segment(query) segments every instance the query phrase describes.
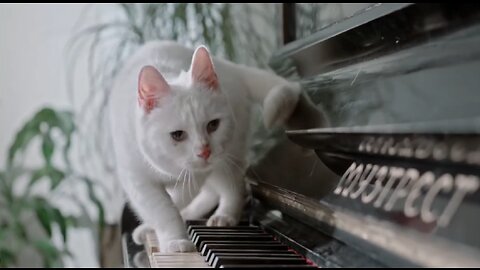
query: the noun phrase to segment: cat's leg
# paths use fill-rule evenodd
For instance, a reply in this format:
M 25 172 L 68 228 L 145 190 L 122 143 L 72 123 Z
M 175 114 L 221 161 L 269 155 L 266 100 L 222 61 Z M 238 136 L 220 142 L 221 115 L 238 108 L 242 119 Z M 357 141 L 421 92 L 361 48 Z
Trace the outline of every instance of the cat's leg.
M 214 170 L 207 180 L 219 197 L 219 203 L 217 208 L 213 215 L 208 219 L 207 224 L 209 226 L 233 226 L 239 223 L 244 205 L 245 197 L 245 184 L 243 180 L 243 169 L 241 172 L 236 168 L 226 164 L 223 168 Z
M 212 211 L 219 201 L 219 197 L 212 189 L 209 184 L 205 184 L 202 188 L 199 194 L 192 200 L 190 204 L 181 211 L 181 215 L 184 220 L 193 220 L 202 218 L 211 211 Z
M 147 234 L 155 231 L 150 225 L 144 223 L 136 227 L 133 232 L 132 235 L 133 240 L 136 244 L 141 245 L 145 244 L 146 242 L 146 236 Z
M 146 251 L 144 250 L 140 252 L 136 252 L 133 258 L 134 266 L 137 268 L 150 268 L 149 257 Z
M 184 223 L 177 208 L 161 183 L 148 179 L 149 176 L 142 173 L 133 173 L 123 169 L 120 174 L 123 180 L 124 189 L 128 196 L 132 206 L 142 219 L 144 223 L 148 224 L 154 228 L 160 245 L 160 252 L 190 252 L 195 250 L 192 242 L 188 240 Z

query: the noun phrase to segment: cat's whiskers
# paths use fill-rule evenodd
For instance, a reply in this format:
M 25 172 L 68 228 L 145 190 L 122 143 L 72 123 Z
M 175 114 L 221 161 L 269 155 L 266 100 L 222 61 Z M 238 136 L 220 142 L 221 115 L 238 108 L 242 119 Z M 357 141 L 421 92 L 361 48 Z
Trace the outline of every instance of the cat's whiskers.
M 186 170 L 186 172 L 183 177 L 182 190 L 182 202 L 185 202 L 185 192 L 183 192 L 185 189 L 186 178 L 188 170 Z
M 229 157 L 233 160 L 241 160 L 239 158 L 227 152 L 224 154 Z
M 230 162 L 230 163 L 234 165 L 244 174 L 246 173 L 246 169 L 242 169 L 234 159 L 239 160 L 238 158 L 228 153 L 226 153 L 225 158 L 226 158 L 225 160 Z M 249 172 L 250 170 L 253 173 L 256 180 L 260 180 L 261 179 L 258 175 L 254 170 L 253 168 L 250 168 Z
M 237 157 L 235 157 L 230 154 L 227 153 L 225 157 L 226 159 L 224 160 L 230 162 L 230 164 L 234 165 L 239 171 L 243 173 L 244 169 L 242 168 L 241 167 L 241 166 L 233 159 Z
M 176 187 L 180 179 L 180 177 L 182 174 L 186 169 L 184 169 L 186 168 L 182 169 L 177 178 L 173 189 L 173 193 L 174 191 L 175 193 Z
M 241 168 L 234 159 L 239 159 L 234 156 L 227 153 L 227 154 L 224 159 L 227 164 L 231 164 L 235 166 L 236 169 L 240 170 L 242 177 L 245 177 L 246 175 L 246 168 L 244 169 Z M 261 179 L 253 169 L 249 170 L 254 174 L 254 176 L 258 182 Z M 230 171 L 232 170 L 230 167 Z M 232 172 L 231 172 L 232 174 L 234 173 Z
M 195 174 L 192 174 L 192 179 L 194 187 L 194 190 L 196 190 L 196 192 L 199 192 L 199 189 L 197 183 L 195 179 Z
M 191 185 L 191 175 L 190 171 L 186 171 L 188 172 L 188 186 L 190 198 L 192 198 Z

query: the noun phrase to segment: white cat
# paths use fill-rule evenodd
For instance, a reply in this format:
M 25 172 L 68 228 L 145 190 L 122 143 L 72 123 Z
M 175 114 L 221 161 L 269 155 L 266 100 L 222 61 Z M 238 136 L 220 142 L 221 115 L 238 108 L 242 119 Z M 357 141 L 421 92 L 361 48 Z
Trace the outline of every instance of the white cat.
M 215 212 L 208 220 L 208 226 L 234 226 L 239 220 L 244 205 L 245 185 L 243 181 L 248 143 L 250 117 L 252 106 L 255 102 L 263 104 L 264 120 L 267 127 L 284 123 L 293 112 L 301 94 L 300 84 L 291 83 L 270 72 L 236 64 L 210 56 L 208 50 L 202 45 L 194 51 L 171 41 L 157 41 L 146 44 L 127 62 L 114 83 L 109 108 L 118 176 L 131 205 L 143 221 L 143 225 L 135 231 L 135 242 L 142 242 L 145 229 L 155 230 L 159 240 L 161 252 L 189 252 L 195 249 L 187 237 L 183 220 L 200 218 L 218 206 Z

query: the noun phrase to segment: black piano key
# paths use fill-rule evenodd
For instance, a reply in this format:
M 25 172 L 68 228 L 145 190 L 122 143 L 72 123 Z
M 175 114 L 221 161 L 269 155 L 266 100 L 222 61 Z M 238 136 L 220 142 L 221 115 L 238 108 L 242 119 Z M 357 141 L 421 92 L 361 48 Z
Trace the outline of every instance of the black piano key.
M 260 235 L 265 234 L 269 235 L 269 234 L 263 231 L 257 230 L 259 231 L 238 231 L 240 232 L 232 231 L 225 231 L 221 230 L 223 231 L 216 231 L 218 232 L 212 231 L 206 231 L 194 232 L 189 236 L 192 241 L 197 238 L 201 235 L 211 235 L 215 234 L 220 235 L 228 235 L 234 234 L 241 235 L 249 235 L 247 234 L 254 235 Z
M 249 225 L 245 225 L 227 226 L 210 226 L 199 224 L 195 225 L 192 225 L 188 226 L 189 231 L 190 230 L 199 229 L 238 229 L 247 228 L 245 229 L 252 228 L 260 228 L 257 226 Z
M 185 221 L 185 223 L 187 227 L 191 225 L 202 225 L 206 226 L 208 219 L 199 219 L 197 220 L 189 220 Z M 240 221 L 239 222 L 236 226 L 249 226 L 250 224 L 251 223 L 247 220 L 244 219 Z
M 272 257 L 279 258 L 279 257 L 286 258 L 296 258 L 303 259 L 303 257 L 297 254 L 293 253 L 245 253 L 239 252 L 237 253 L 214 253 L 207 262 L 208 262 L 209 265 L 213 265 L 215 260 L 218 258 L 229 257 L 245 258 L 252 257 L 259 257 L 268 258 Z
M 195 235 L 201 234 L 216 233 L 222 234 L 220 233 L 265 233 L 265 231 L 261 229 L 257 228 L 254 228 L 250 229 L 196 229 L 189 233 L 190 238 L 194 239 Z
M 189 220 L 185 221 L 187 227 L 191 225 L 205 225 L 207 221 L 206 219 L 200 219 L 196 220 Z
M 193 230 L 200 229 L 210 229 L 214 230 L 223 229 L 244 229 L 248 230 L 249 229 L 257 229 L 260 227 L 254 226 L 218 226 L 218 227 L 202 225 L 189 225 L 187 229 L 187 233 L 190 235 Z
M 199 246 L 202 241 L 209 240 L 214 240 L 219 239 L 217 240 L 236 241 L 241 241 L 270 240 L 275 239 L 270 234 L 264 233 L 223 233 L 215 234 L 209 233 L 207 234 L 198 234 L 192 238 L 192 242 L 196 245 Z
M 241 232 L 260 231 L 265 231 L 258 227 L 205 227 L 203 228 L 194 228 L 190 231 L 194 232 L 194 231 L 198 232 L 217 231 L 236 231 Z
M 295 264 L 299 265 L 306 264 L 306 260 L 302 258 L 274 257 L 246 257 L 226 256 L 221 257 L 216 257 L 213 263 L 212 267 L 218 268 L 222 265 L 241 264 L 239 265 L 246 264 L 252 264 L 261 265 L 265 264 L 270 265 L 276 264 L 285 265 L 295 265 Z
M 197 246 L 199 246 L 202 241 L 212 241 L 216 240 L 221 241 L 236 241 L 238 238 L 238 241 L 267 241 L 265 240 L 271 241 L 275 240 L 271 235 L 263 233 L 251 234 L 232 234 L 228 233 L 230 234 L 205 234 L 197 235 L 190 240 Z
M 312 265 L 304 264 L 306 265 L 292 264 L 261 264 L 263 265 L 255 264 L 247 264 L 249 265 L 241 264 L 225 264 L 227 265 L 222 265 L 218 268 L 294 268 L 292 269 L 301 268 L 319 268 L 317 267 Z
M 202 242 L 201 247 L 196 249 L 199 251 L 203 251 L 202 250 L 206 249 L 207 253 L 210 248 L 210 247 L 214 247 L 216 245 L 229 245 L 225 247 L 226 249 L 230 248 L 235 248 L 236 245 L 240 249 L 250 249 L 253 247 L 257 248 L 257 246 L 263 246 L 283 245 L 281 242 L 273 240 L 265 241 L 245 241 L 241 242 L 237 241 L 227 241 L 223 240 L 221 241 L 206 241 Z M 279 250 L 281 248 L 275 247 Z M 264 248 L 260 247 L 259 249 L 263 249 Z
M 193 229 L 210 228 L 221 228 L 225 229 L 226 228 L 258 228 L 258 226 L 245 224 L 243 225 L 227 226 L 210 226 L 203 224 L 191 224 L 193 225 L 189 225 L 188 228 Z
M 201 250 L 199 250 L 204 257 L 210 249 L 250 249 L 254 248 L 257 249 L 280 250 L 287 250 L 290 248 L 287 246 L 282 244 L 277 241 L 270 241 L 268 242 L 255 242 L 251 243 L 247 242 L 240 243 L 242 244 L 229 242 L 211 243 L 207 243 L 203 246 Z
M 278 255 L 285 254 L 295 254 L 295 253 L 289 250 L 283 250 L 263 249 L 255 249 L 255 247 L 252 248 L 254 249 L 211 249 L 207 252 L 205 260 L 210 262 L 210 258 L 212 258 L 214 254 L 219 254 L 219 253 L 223 254 L 236 253 L 244 253 L 246 254 L 251 253 L 260 254 L 258 253 L 275 254 L 280 254 Z
M 219 235 L 228 234 L 233 234 L 242 235 L 253 234 L 257 235 L 258 234 L 268 234 L 267 232 L 260 230 L 251 230 L 247 231 L 233 230 L 216 230 L 218 231 L 212 230 L 208 230 L 210 231 L 193 231 L 193 233 L 191 235 L 192 240 L 195 236 L 200 235 L 215 234 Z
M 229 241 L 238 243 L 245 242 L 250 242 L 254 241 L 255 242 L 272 241 L 274 240 L 273 236 L 269 235 L 207 235 L 199 238 L 196 243 L 194 243 L 199 250 L 201 250 L 203 246 L 206 242 L 210 242 Z

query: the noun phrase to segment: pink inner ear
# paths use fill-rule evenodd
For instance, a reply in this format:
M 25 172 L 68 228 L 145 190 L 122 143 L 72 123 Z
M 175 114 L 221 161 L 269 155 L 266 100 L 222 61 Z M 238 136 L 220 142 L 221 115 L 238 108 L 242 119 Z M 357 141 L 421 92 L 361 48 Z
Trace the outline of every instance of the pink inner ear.
M 199 46 L 201 47 L 197 48 L 193 56 L 191 68 L 190 67 L 192 76 L 194 82 L 203 84 L 209 88 L 213 90 L 218 90 L 219 87 L 218 80 L 210 55 L 208 51 L 204 46 Z
M 144 66 L 140 72 L 139 76 L 138 85 L 138 101 L 140 106 L 148 113 L 157 105 L 157 101 L 161 98 L 168 94 L 170 87 L 166 81 L 160 73 L 152 66 Z

